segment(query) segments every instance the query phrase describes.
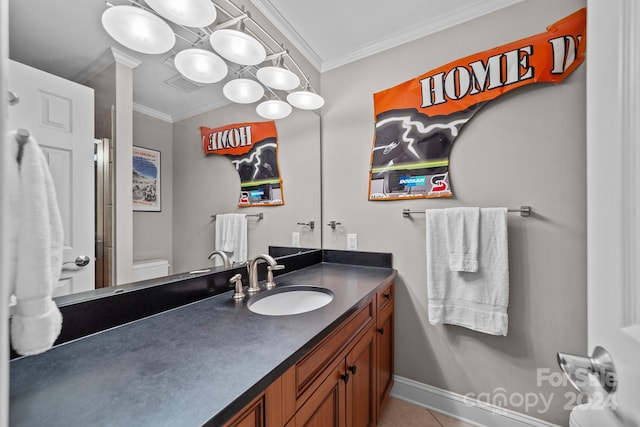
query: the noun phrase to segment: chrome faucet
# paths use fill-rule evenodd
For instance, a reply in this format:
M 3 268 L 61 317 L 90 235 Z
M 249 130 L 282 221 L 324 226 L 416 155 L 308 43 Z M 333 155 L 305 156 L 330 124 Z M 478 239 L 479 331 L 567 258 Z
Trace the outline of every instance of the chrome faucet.
M 253 259 L 248 266 L 249 276 L 249 284 L 248 293 L 253 294 L 259 291 L 258 281 L 257 266 L 261 259 L 269 264 L 268 268 L 269 272 L 267 282 L 268 288 L 274 287 L 272 270 L 284 269 L 284 266 L 278 265 L 276 260 L 272 256 L 265 254 L 260 254 Z
M 217 250 L 215 250 L 209 254 L 208 259 L 212 259 L 215 255 L 218 255 L 221 259 L 223 263 L 223 267 L 226 269 L 231 267 L 231 263 L 229 258 L 227 254 L 223 251 Z

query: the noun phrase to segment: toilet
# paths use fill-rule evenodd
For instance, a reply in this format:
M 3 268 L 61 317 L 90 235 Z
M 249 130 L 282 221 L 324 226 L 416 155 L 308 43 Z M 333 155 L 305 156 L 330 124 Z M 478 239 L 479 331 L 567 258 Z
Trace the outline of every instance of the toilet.
M 132 274 L 133 281 L 137 281 L 146 280 L 159 277 L 167 276 L 169 273 L 169 264 L 167 260 L 163 259 L 152 259 L 133 263 L 133 276 Z
M 624 427 L 619 420 L 618 420 L 608 411 L 601 408 L 591 408 L 591 405 L 587 404 L 583 404 L 575 407 L 570 413 L 569 427 Z

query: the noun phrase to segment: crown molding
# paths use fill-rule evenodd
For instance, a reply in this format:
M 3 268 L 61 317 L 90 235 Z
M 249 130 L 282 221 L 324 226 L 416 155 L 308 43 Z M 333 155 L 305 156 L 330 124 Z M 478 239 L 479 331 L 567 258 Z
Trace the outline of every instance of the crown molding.
M 143 62 L 115 48 L 111 47 L 111 51 L 116 62 L 126 66 L 133 69 L 140 65 Z
M 408 28 L 378 43 L 373 44 L 343 56 L 330 59 L 322 63 L 321 72 L 326 72 L 395 47 L 411 42 L 435 33 L 439 32 L 512 5 L 523 2 L 524 0 L 478 0 L 473 3 L 460 9 L 455 10 L 445 15 L 439 16 L 418 26 Z
M 83 84 L 95 76 L 103 71 L 112 64 L 114 63 L 114 56 L 110 47 L 104 51 L 86 67 L 71 78 L 71 80 L 77 83 Z
M 171 115 L 164 113 L 143 105 L 137 103 L 133 103 L 133 111 L 135 111 L 155 118 L 169 123 L 173 123 L 174 121 Z
M 316 70 L 321 71 L 322 65 L 322 59 L 315 51 L 302 37 L 272 3 L 270 0 L 251 0 L 252 4 L 279 30 L 282 34 L 311 64 Z
M 212 103 L 190 110 L 181 113 L 176 115 L 172 116 L 172 122 L 176 122 L 182 120 L 216 109 L 224 106 L 230 104 L 230 101 L 225 99 L 224 100 L 220 100 L 216 102 Z
M 373 44 L 343 56 L 323 60 L 303 39 L 300 35 L 283 16 L 272 3 L 271 0 L 250 0 L 260 10 L 305 57 L 316 69 L 322 73 L 348 64 L 367 57 L 457 25 L 504 8 L 525 1 L 523 0 L 476 0 L 464 7 L 453 11 L 445 15 L 434 17 L 432 20 L 418 26 L 408 28 L 378 43 Z

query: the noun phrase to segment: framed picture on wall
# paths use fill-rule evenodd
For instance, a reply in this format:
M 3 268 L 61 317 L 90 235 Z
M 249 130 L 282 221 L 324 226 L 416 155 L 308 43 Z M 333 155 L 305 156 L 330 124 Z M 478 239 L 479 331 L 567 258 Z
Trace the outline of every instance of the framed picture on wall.
M 133 211 L 146 211 L 161 212 L 161 169 L 160 151 L 133 146 L 133 170 L 132 189 Z

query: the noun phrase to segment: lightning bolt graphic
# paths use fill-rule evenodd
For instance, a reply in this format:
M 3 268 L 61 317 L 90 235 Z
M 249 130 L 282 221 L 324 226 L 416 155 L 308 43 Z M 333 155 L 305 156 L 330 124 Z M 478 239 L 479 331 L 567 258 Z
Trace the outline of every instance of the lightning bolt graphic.
M 258 174 L 261 163 L 261 151 L 268 147 L 272 147 L 275 149 L 277 143 L 266 143 L 254 148 L 256 149 L 249 158 L 244 158 L 240 160 L 232 160 L 232 162 L 235 166 L 237 171 L 239 171 L 241 163 L 245 163 L 254 164 L 254 173 L 251 179 L 255 179 Z
M 402 121 L 402 126 L 405 130 L 401 137 L 407 144 L 407 148 L 418 160 L 420 158 L 413 145 L 415 140 L 408 136 L 413 127 L 421 134 L 427 134 L 440 129 L 448 129 L 450 132 L 453 139 L 458 135 L 459 131 L 458 125 L 460 128 L 471 119 L 469 118 L 454 120 L 447 123 L 436 123 L 426 126 L 420 121 L 413 120 L 408 116 L 401 116 L 397 117 L 391 117 L 380 121 L 376 123 L 376 128 L 383 126 L 388 123 Z M 377 150 L 383 149 L 386 154 L 398 145 L 397 141 L 394 141 L 387 145 L 373 148 Z

